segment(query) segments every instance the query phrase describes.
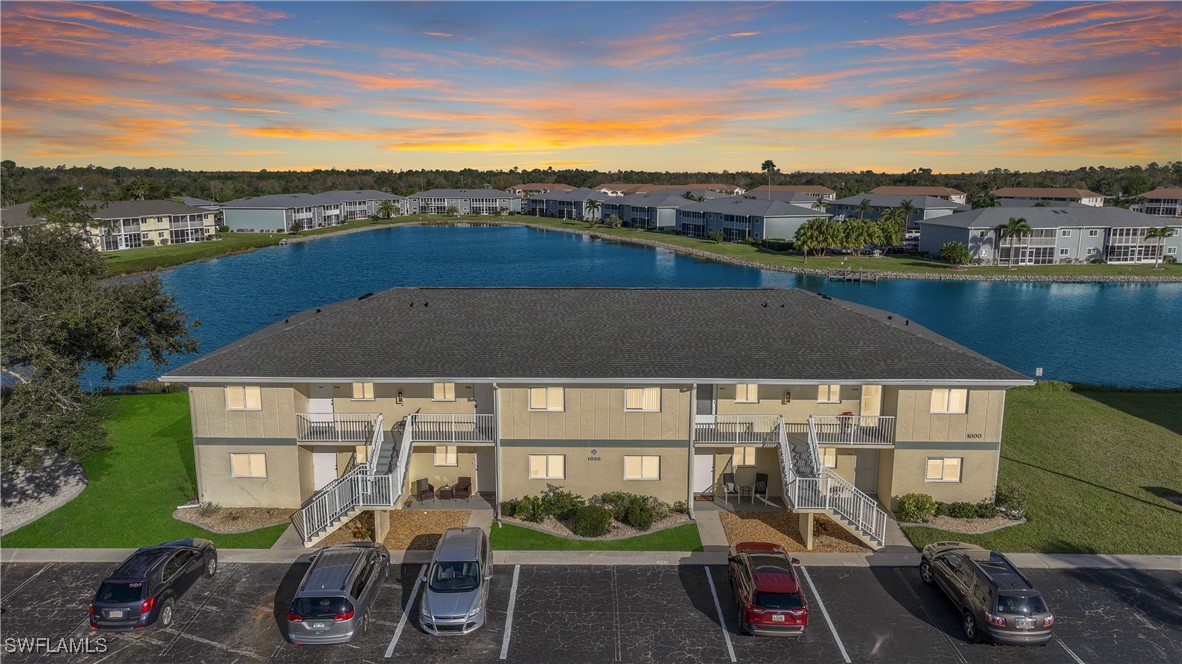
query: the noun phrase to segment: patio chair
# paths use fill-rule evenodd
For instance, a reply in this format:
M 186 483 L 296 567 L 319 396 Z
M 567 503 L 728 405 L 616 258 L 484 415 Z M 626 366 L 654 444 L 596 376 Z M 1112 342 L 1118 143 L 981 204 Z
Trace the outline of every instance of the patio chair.
M 757 472 L 753 490 L 753 496 L 760 499 L 765 503 L 769 503 L 768 498 L 768 475 L 765 473 L 758 473 Z
M 471 477 L 459 477 L 457 481 L 453 486 L 452 491 L 453 498 L 463 498 L 470 501 L 471 491 Z
M 738 498 L 739 493 L 737 484 L 734 473 L 722 473 L 722 487 L 724 495 L 724 501 L 729 504 L 728 496 L 733 494 Z
M 422 502 L 428 497 L 435 500 L 435 487 L 429 483 L 427 478 L 423 478 L 416 480 L 415 496 L 418 501 Z

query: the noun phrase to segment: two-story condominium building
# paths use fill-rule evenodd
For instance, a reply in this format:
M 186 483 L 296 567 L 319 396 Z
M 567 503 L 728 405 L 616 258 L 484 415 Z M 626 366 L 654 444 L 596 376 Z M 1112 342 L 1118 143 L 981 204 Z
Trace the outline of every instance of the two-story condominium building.
M 984 208 L 923 221 L 919 250 L 936 256 L 945 242 L 960 242 L 966 245 L 975 260 L 1010 263 L 1010 251 L 1014 254 L 1014 264 L 1048 264 L 1100 260 L 1112 263 L 1154 262 L 1159 258 L 1177 257 L 1182 250 L 1182 219 L 1165 219 L 1114 207 L 1096 207 L 1073 204 L 1063 207 L 1034 207 L 1017 210 L 1004 207 Z M 1022 217 L 1033 230 L 1029 235 L 1001 240 L 996 227 L 1006 224 L 1011 217 Z M 1174 236 L 1166 238 L 1145 237 L 1149 228 L 1163 225 L 1175 228 Z
M 532 195 L 551 192 L 569 191 L 576 188 L 573 186 L 561 183 L 524 183 L 507 188 L 509 192 L 522 197 L 527 197 Z
M 939 198 L 963 205 L 967 204 L 967 194 L 954 188 L 934 186 L 880 186 L 870 192 L 876 194 L 898 195 L 908 197 L 918 197 L 927 196 Z
M 380 528 L 427 483 L 439 487 L 469 477 L 475 491 L 493 502 L 539 493 L 552 483 L 588 497 L 619 489 L 692 505 L 695 495 L 726 497 L 736 484 L 767 483 L 759 498 L 810 520 L 815 513 L 828 513 L 873 547 L 885 541 L 886 507 L 899 495 L 920 491 L 943 501 L 978 501 L 992 497 L 996 484 L 1006 388 L 1032 383 L 1016 372 L 894 314 L 795 289 L 399 288 L 309 310 L 285 319 L 164 375 L 161 380 L 188 386 L 199 499 L 226 507 L 291 507 L 297 531 L 310 545 L 361 510 L 374 509 Z
M 1022 201 L 1026 200 L 1060 202 L 1076 202 L 1089 206 L 1100 207 L 1104 206 L 1104 198 L 1101 194 L 1084 189 L 1072 188 L 1046 188 L 1009 187 L 996 189 L 992 192 L 999 205 L 1005 206 L 1007 201 L 1016 200 Z
M 623 226 L 651 230 L 676 230 L 676 212 L 681 206 L 695 203 L 683 195 L 666 193 L 647 193 L 612 197 L 602 202 L 600 211 L 603 217 L 615 214 L 620 218 Z
M 522 212 L 522 200 L 520 195 L 506 191 L 488 188 L 476 189 L 434 189 L 415 193 L 407 199 L 409 214 L 446 214 L 453 213 L 463 215 L 495 215 L 504 212 Z
M 100 224 L 91 230 L 94 244 L 101 251 L 110 251 L 148 246 L 156 246 L 204 241 L 208 236 L 215 235 L 217 230 L 214 211 L 186 205 L 170 200 L 105 201 L 84 201 L 86 205 L 95 207 L 92 217 Z
M 908 215 L 907 224 L 908 230 L 918 230 L 921 221 L 969 210 L 969 206 L 930 196 L 910 196 L 883 194 L 859 194 L 834 201 L 826 206 L 828 211 L 839 219 L 854 218 L 862 218 L 876 220 L 887 210 L 901 207 L 904 201 L 910 201 L 914 211 Z M 868 207 L 864 212 L 861 208 L 864 200 L 868 203 Z
M 532 196 L 525 201 L 526 213 L 530 215 L 567 219 L 600 219 L 603 215 L 602 205 L 611 200 L 611 195 L 599 191 L 586 188 L 578 188 L 567 191 L 547 192 Z M 588 208 L 587 201 L 594 201 L 600 204 L 600 208 Z
M 658 184 L 607 183 L 596 186 L 592 189 L 613 196 L 622 196 L 632 194 L 655 193 L 684 193 L 688 191 L 698 195 L 707 195 L 707 197 L 714 197 L 719 195 L 732 196 L 739 196 L 745 194 L 745 189 L 736 185 L 721 183 Z
M 343 190 L 312 194 L 302 193 L 269 195 L 235 200 L 222 204 L 223 222 L 231 231 L 264 232 L 285 232 L 296 226 L 303 230 L 338 225 L 346 221 L 367 218 L 377 215 L 380 207 L 385 201 L 392 201 L 401 213 L 405 213 L 406 204 L 401 196 L 373 190 Z
M 1160 187 L 1138 197 L 1140 201 L 1133 205 L 1131 209 L 1151 216 L 1182 217 L 1182 188 L 1172 188 Z
M 816 218 L 828 218 L 830 214 L 811 208 L 775 200 L 724 197 L 697 203 L 690 203 L 679 208 L 676 213 L 677 229 L 680 233 L 693 237 L 706 237 L 721 230 L 724 241 L 735 242 L 750 238 L 758 240 L 765 239 L 777 239 L 791 240 L 804 222 Z
M 767 199 L 769 192 L 773 194 L 773 199 L 775 193 L 796 194 L 805 194 L 826 201 L 833 201 L 836 197 L 836 192 L 826 187 L 817 185 L 761 185 L 747 192 L 753 197 Z

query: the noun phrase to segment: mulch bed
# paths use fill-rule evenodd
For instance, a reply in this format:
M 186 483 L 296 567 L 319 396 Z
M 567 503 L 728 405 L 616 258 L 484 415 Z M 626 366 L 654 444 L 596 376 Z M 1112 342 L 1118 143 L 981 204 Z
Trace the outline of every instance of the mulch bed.
M 760 541 L 781 545 L 788 552 L 807 552 L 799 529 L 799 515 L 786 511 L 764 512 L 743 512 L 735 513 L 723 511 L 719 514 L 729 545 L 745 541 Z M 841 553 L 854 553 L 871 552 L 870 548 L 828 517 L 818 514 L 815 518 L 814 552 Z
M 548 516 L 542 523 L 536 523 L 508 516 L 502 516 L 501 522 L 547 532 L 565 538 L 581 540 L 601 540 L 624 539 L 690 523 L 692 523 L 687 514 L 673 513 L 662 519 L 654 522 L 648 529 L 642 530 L 613 519 L 610 523 L 608 533 L 601 537 L 583 537 L 576 534 L 573 529 L 573 522 L 561 521 L 552 516 Z
M 220 534 L 239 534 L 281 524 L 288 522 L 293 510 L 288 508 L 224 508 L 218 507 L 203 516 L 201 508 L 178 509 L 173 512 L 174 519 L 198 526 L 208 531 Z
M 952 532 L 971 534 L 981 534 L 1009 526 L 1025 523 L 1025 519 L 1015 519 L 1001 515 L 991 518 L 955 518 L 947 516 L 935 516 L 926 523 L 917 525 L 935 528 Z
M 434 550 L 445 529 L 467 526 L 470 516 L 470 510 L 393 510 L 390 516 L 390 529 L 383 543 L 388 550 Z M 373 533 L 373 515 L 371 511 L 365 511 L 336 530 L 323 540 L 323 546 L 359 540 L 372 541 Z

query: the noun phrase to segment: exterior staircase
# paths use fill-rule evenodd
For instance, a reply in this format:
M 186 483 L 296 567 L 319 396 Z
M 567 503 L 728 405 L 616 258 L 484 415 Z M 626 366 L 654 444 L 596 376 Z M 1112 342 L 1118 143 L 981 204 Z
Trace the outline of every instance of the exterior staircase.
M 782 420 L 779 428 L 778 457 L 785 488 L 785 500 L 793 511 L 807 513 L 824 513 L 873 549 L 878 549 L 885 545 L 887 515 L 877 502 L 830 469 L 821 467 L 815 424 L 810 416 L 806 441 L 790 441 Z

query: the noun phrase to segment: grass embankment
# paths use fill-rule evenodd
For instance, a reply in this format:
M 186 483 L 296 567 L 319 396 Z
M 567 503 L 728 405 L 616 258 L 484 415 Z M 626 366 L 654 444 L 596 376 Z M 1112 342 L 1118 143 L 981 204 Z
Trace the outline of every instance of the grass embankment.
M 594 551 L 661 551 L 694 552 L 703 550 L 696 524 L 688 524 L 644 535 L 624 539 L 610 540 L 577 540 L 564 538 L 530 529 L 512 525 L 494 525 L 491 530 L 491 543 L 494 550 Z
M 1012 389 L 1007 396 L 1000 474 L 1000 481 L 1020 484 L 1029 499 L 1028 522 L 984 535 L 967 535 L 926 528 L 907 527 L 905 533 L 917 547 L 941 540 L 967 541 L 999 551 L 1122 554 L 1182 554 L 1182 507 L 1168 498 L 1182 494 L 1182 392 L 1121 391 L 1099 387 L 1070 387 L 1060 383 L 1044 383 L 1035 387 Z
M 270 548 L 285 529 L 286 524 L 237 535 L 214 534 L 193 525 L 175 520 L 172 515 L 176 507 L 189 501 L 195 494 L 195 465 L 187 393 L 102 397 L 110 400 L 113 414 L 106 424 L 111 449 L 94 454 L 82 462 L 89 484 L 78 497 L 56 510 L 0 539 L 1 547 L 88 548 L 132 548 L 178 539 L 197 537 L 209 539 L 221 547 L 244 548 Z

